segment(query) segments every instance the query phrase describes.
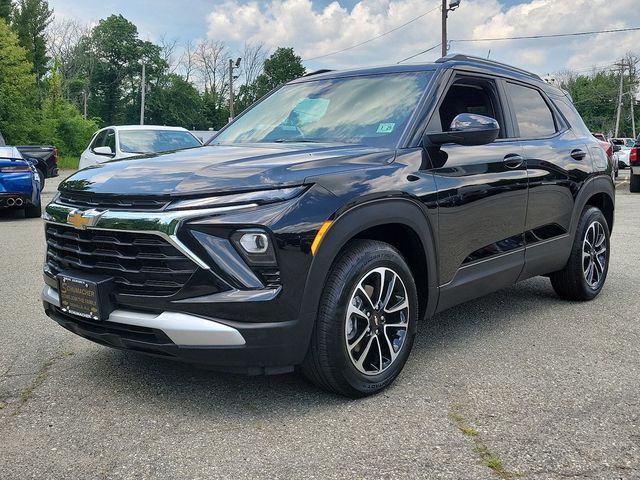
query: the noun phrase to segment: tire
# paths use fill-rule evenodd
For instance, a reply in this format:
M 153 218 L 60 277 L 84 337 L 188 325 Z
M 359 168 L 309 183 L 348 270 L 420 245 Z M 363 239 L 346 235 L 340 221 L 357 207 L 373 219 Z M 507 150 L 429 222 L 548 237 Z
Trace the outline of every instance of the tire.
M 353 398 L 358 398 L 378 393 L 392 383 L 402 370 L 412 348 L 418 315 L 418 306 L 416 286 L 410 270 L 400 253 L 392 246 L 384 242 L 368 240 L 351 241 L 335 261 L 329 274 L 321 299 L 309 349 L 301 369 L 308 379 L 325 390 Z M 377 311 L 372 308 L 378 299 L 382 300 Z
M 551 282 L 555 291 L 560 297 L 568 300 L 585 301 L 595 298 L 603 288 L 608 271 L 610 252 L 610 233 L 605 217 L 598 208 L 587 206 L 583 212 L 577 229 L 569 259 L 564 269 L 550 275 Z
M 42 213 L 41 202 L 40 202 L 36 205 L 27 204 L 24 209 L 25 214 L 25 218 L 40 218 Z
M 630 177 L 630 192 L 635 193 L 639 193 L 640 191 L 640 174 L 631 174 Z

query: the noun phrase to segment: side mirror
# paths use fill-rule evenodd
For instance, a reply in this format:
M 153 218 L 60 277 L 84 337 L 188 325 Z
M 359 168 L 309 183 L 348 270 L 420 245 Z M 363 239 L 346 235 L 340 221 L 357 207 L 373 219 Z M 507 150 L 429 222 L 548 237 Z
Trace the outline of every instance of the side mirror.
M 461 113 L 456 116 L 451 123 L 449 131 L 434 133 L 426 133 L 424 139 L 426 144 L 431 145 L 442 145 L 447 143 L 451 143 L 468 146 L 481 145 L 492 143 L 498 136 L 500 131 L 500 127 L 497 121 L 493 118 L 475 114 L 465 113 Z
M 613 145 L 613 152 L 619 152 L 621 150 L 621 146 L 619 145 Z
M 98 146 L 100 147 L 96 147 L 92 150 L 94 154 L 99 155 L 113 157 L 115 156 L 115 154 L 112 150 L 111 147 L 105 146 Z

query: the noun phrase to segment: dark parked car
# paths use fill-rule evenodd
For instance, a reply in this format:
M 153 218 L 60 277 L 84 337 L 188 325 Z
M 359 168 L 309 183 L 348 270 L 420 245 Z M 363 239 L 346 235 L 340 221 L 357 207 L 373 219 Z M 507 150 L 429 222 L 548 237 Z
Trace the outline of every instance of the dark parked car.
M 56 147 L 51 145 L 23 145 L 16 147 L 22 155 L 23 159 L 28 161 L 35 166 L 40 182 L 41 188 L 44 187 L 45 179 L 58 176 L 58 151 Z M 0 146 L 5 146 L 5 141 L 0 132 Z
M 0 146 L 0 210 L 15 209 L 23 209 L 27 218 L 36 218 L 41 216 L 41 187 L 38 175 L 34 165 L 24 159 L 16 147 L 4 146 Z
M 499 63 L 465 56 L 448 56 L 432 64 L 405 65 L 309 75 L 282 86 L 221 130 L 207 147 L 106 163 L 78 172 L 63 183 L 45 213 L 47 245 L 43 297 L 45 312 L 63 327 L 100 344 L 237 371 L 273 374 L 300 368 L 315 383 L 328 390 L 355 397 L 376 393 L 394 381 L 409 356 L 418 323 L 452 306 L 538 275 L 548 275 L 557 294 L 569 300 L 591 300 L 603 289 L 608 267 L 615 191 L 606 154 L 584 124 L 565 92 L 543 82 L 537 75 Z
M 630 190 L 632 193 L 636 193 L 640 192 L 640 140 L 631 149 L 629 153 L 630 179 Z

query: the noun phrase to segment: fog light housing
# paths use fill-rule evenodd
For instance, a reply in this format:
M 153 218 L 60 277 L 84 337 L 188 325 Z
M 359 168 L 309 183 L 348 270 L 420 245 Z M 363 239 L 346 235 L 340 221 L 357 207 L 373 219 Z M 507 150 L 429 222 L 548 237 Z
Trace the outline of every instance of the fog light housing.
M 239 252 L 250 266 L 277 266 L 274 246 L 272 238 L 265 230 L 257 229 L 247 229 L 245 230 L 238 230 L 231 235 L 231 239 Z
M 243 233 L 239 240 L 239 243 L 246 253 L 253 255 L 258 254 L 262 254 L 266 253 L 269 248 L 269 239 L 265 233 L 254 232 Z

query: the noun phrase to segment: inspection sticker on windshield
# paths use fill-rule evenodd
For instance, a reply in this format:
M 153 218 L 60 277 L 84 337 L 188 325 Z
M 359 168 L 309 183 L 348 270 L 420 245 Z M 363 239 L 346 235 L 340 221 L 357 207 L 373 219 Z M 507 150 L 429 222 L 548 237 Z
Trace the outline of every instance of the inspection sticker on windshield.
M 392 133 L 395 127 L 395 123 L 380 123 L 377 129 L 376 133 Z

